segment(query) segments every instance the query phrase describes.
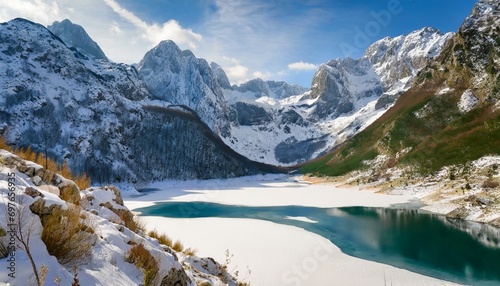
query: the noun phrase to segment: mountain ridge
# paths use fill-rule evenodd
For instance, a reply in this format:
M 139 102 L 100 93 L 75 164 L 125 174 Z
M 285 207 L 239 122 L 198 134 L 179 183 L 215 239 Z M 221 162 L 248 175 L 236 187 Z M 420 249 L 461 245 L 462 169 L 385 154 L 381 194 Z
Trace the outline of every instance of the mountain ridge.
M 70 48 L 58 37 L 42 26 L 29 21 L 17 19 L 0 25 L 0 71 L 5 75 L 0 78 L 1 94 L 0 114 L 1 126 L 0 132 L 7 142 L 17 148 L 30 146 L 33 150 L 44 153 L 59 162 L 66 162 L 75 173 L 85 172 L 98 182 L 122 181 L 137 182 L 172 178 L 181 179 L 230 177 L 260 173 L 269 171 L 268 167 L 245 159 L 230 152 L 217 140 L 209 138 L 201 123 L 178 116 L 181 111 L 174 114 L 158 114 L 143 109 L 143 105 L 166 107 L 170 103 L 153 98 L 136 68 L 123 64 L 91 59 Z
M 500 146 L 497 130 L 499 117 L 498 101 L 499 97 L 500 76 L 496 69 L 492 70 L 490 66 L 491 62 L 498 63 L 500 54 L 500 42 L 494 40 L 499 34 L 493 27 L 499 20 L 500 5 L 493 1 L 483 0 L 477 3 L 470 16 L 466 18 L 459 30 L 447 43 L 439 55 L 419 72 L 411 89 L 402 95 L 393 106 L 364 131 L 355 136 L 334 152 L 303 166 L 304 172 L 317 172 L 332 175 L 342 175 L 363 167 L 363 161 L 371 160 L 378 156 L 386 155 L 391 167 L 396 164 L 415 166 L 424 174 L 432 173 L 447 165 L 463 164 L 489 154 L 499 154 L 498 146 Z M 464 148 L 470 150 L 465 153 Z
M 254 80 L 231 90 L 223 89 L 228 105 L 236 109 L 231 118 L 232 136 L 225 138 L 226 143 L 242 154 L 255 160 L 273 164 L 289 166 L 310 160 L 328 151 L 365 128 L 392 105 L 401 93 L 409 88 L 418 71 L 437 53 L 452 34 L 443 34 L 435 29 L 426 27 L 395 38 L 387 38 L 377 41 L 368 48 L 364 56 L 359 59 L 334 59 L 320 65 L 312 81 L 311 90 L 303 93 L 281 98 L 266 92 L 265 82 L 261 80 Z

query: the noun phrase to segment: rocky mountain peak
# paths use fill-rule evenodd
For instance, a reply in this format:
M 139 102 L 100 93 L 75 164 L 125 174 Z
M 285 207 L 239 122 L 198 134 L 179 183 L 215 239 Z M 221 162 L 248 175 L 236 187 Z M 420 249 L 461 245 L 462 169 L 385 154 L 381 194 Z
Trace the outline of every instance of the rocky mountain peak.
M 265 81 L 259 78 L 256 78 L 242 84 L 234 87 L 238 91 L 244 93 L 251 93 L 257 98 L 265 96 L 271 97 L 277 99 L 281 99 L 289 97 L 293 95 L 298 95 L 302 94 L 308 90 L 307 88 L 297 85 L 287 83 L 283 81 L 273 81 L 271 80 Z
M 330 115 L 334 117 L 357 110 L 369 100 L 386 95 L 379 106 L 380 107 L 393 103 L 399 94 L 410 87 L 412 80 L 422 68 L 426 66 L 432 58 L 438 55 L 447 40 L 452 37 L 452 33 L 443 34 L 435 28 L 425 27 L 407 34 L 392 38 L 388 37 L 381 39 L 368 47 L 363 57 L 359 59 L 348 58 L 331 60 L 320 66 L 313 79 L 311 92 L 303 98 L 318 99 L 315 103 L 316 107 L 312 114 L 312 120 L 319 120 Z
M 402 35 L 394 38 L 387 37 L 376 42 L 367 48 L 364 57 L 370 61 L 375 69 L 377 74 L 381 76 L 381 80 L 386 90 L 398 81 L 407 77 L 413 77 L 433 58 L 438 55 L 447 40 L 451 38 L 454 33 L 448 33 L 444 34 L 432 27 L 426 27 L 412 32 L 406 35 Z
M 231 85 L 226 73 L 225 72 L 222 68 L 221 66 L 214 62 L 212 62 L 211 61 L 210 66 L 213 72 L 216 77 L 219 84 L 223 89 L 232 89 Z
M 207 125 L 214 131 L 223 136 L 227 136 L 229 131 L 229 126 L 228 113 L 224 97 L 216 76 L 209 65 L 206 60 L 195 57 L 191 51 L 182 51 L 173 41 L 167 40 L 161 42 L 147 53 L 137 66 L 137 68 L 147 85 L 151 93 L 158 98 L 174 104 L 184 105 L 194 110 Z
M 59 37 L 69 46 L 76 48 L 80 52 L 85 55 L 90 56 L 96 59 L 100 59 L 107 60 L 107 57 L 96 42 L 92 40 L 83 27 L 79 25 L 72 23 L 70 20 L 66 19 L 60 22 L 56 21 L 47 27 L 50 31 Z

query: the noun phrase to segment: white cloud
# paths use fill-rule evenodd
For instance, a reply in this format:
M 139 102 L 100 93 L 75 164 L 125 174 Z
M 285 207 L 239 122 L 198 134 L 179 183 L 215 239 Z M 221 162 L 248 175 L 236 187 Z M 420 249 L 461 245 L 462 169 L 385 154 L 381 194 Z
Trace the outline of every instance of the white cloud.
M 219 63 L 226 73 L 231 83 L 233 83 L 240 84 L 249 80 L 250 79 L 249 72 L 249 68 L 241 64 L 239 59 L 223 56 L 221 58 L 221 62 L 219 62 Z
M 291 70 L 298 70 L 296 71 L 305 70 L 314 70 L 318 68 L 318 66 L 311 63 L 301 61 L 299 62 L 295 62 L 288 65 L 288 68 Z
M 123 33 L 123 32 L 119 25 L 116 21 L 113 21 L 113 22 L 110 28 L 109 29 L 111 32 L 118 35 Z
M 56 1 L 27 0 L 10 0 L 6 1 L 0 1 L 0 21 L 5 22 L 17 17 L 27 18 L 33 21 L 47 25 L 52 23 L 55 19 L 59 19 L 61 15 L 60 7 Z
M 252 76 L 256 78 L 267 79 L 271 78 L 272 74 L 270 72 L 266 72 L 256 71 L 252 73 Z
M 316 27 L 321 18 L 316 11 L 301 11 L 297 14 L 287 13 L 293 5 L 288 1 L 283 1 L 279 3 L 262 0 L 214 0 L 214 5 L 207 7 L 207 19 L 197 28 L 204 36 L 204 45 L 199 50 L 201 55 L 219 63 L 222 67 L 227 68 L 220 63 L 225 61 L 220 55 L 240 59 L 240 64 L 249 69 L 249 79 L 259 76 L 280 80 L 287 80 L 288 74 L 279 72 L 290 63 L 290 58 L 301 58 L 304 50 L 304 39 L 308 39 L 312 29 Z M 241 78 L 234 78 L 228 73 L 229 78 L 231 82 L 240 82 Z M 302 72 L 300 77 L 309 77 Z
M 242 65 L 236 65 L 227 68 L 227 76 L 235 79 L 239 81 L 237 82 L 245 81 L 248 77 L 248 67 L 246 67 Z
M 105 3 L 116 13 L 121 17 L 142 31 L 142 37 L 154 45 L 156 45 L 163 40 L 170 39 L 179 44 L 187 44 L 192 49 L 196 49 L 198 43 L 201 41 L 202 37 L 200 34 L 194 32 L 190 29 L 185 29 L 181 27 L 177 21 L 171 19 L 162 24 L 152 23 L 154 24 L 149 24 L 135 15 L 135 14 L 122 7 L 114 0 L 104 0 Z
M 222 59 L 227 62 L 234 64 L 240 64 L 240 61 L 238 59 L 230 57 L 224 56 L 222 56 Z

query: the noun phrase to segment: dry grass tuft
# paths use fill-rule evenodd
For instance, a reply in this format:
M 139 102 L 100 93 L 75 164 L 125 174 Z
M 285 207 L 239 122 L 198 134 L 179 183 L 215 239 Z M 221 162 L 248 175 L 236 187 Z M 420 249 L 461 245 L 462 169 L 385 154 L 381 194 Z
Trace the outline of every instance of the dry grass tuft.
M 196 249 L 194 249 L 189 247 L 185 249 L 184 249 L 183 253 L 189 256 L 195 256 L 196 254 Z
M 128 228 L 133 232 L 137 233 L 140 231 L 144 231 L 145 229 L 145 222 L 141 220 L 139 216 L 135 216 L 130 212 L 114 212 L 121 218 L 124 223 L 124 225 Z
M 181 241 L 177 240 L 172 246 L 171 248 L 174 250 L 178 252 L 183 252 L 184 250 L 184 246 Z
M 52 180 L 55 172 L 61 175 L 67 179 L 74 181 L 81 190 L 88 188 L 91 184 L 91 179 L 84 173 L 76 176 L 66 164 L 60 164 L 47 157 L 42 153 L 38 153 L 32 150 L 31 147 L 16 149 L 13 150 L 10 146 L 6 144 L 5 140 L 0 136 L 0 149 L 4 149 L 15 154 L 25 160 L 31 161 L 36 163 L 42 166 L 47 170 L 52 171 L 53 173 L 47 172 L 42 179 L 46 181 Z
M 177 252 L 182 252 L 187 255 L 192 256 L 196 255 L 196 250 L 192 248 L 184 248 L 184 246 L 181 241 L 178 240 L 174 243 L 172 239 L 165 234 L 161 234 L 155 229 L 150 231 L 146 234 L 151 237 L 157 239 L 159 243 L 167 246 L 171 248 Z
M 90 255 L 92 246 L 91 243 L 95 238 L 92 228 L 83 223 L 80 217 L 81 208 L 73 205 L 69 205 L 68 210 L 54 209 L 51 214 L 41 216 L 43 228 L 42 235 L 42 239 L 46 246 L 49 253 L 55 256 L 60 263 L 66 265 L 77 263 L 82 261 Z
M 159 234 L 159 233 L 156 229 L 148 232 L 148 235 L 153 238 L 157 239 L 160 244 L 166 245 L 170 247 L 172 247 L 173 243 L 172 239 L 165 234 Z
M 148 250 L 141 244 L 136 244 L 131 247 L 126 256 L 126 260 L 131 263 L 132 263 L 143 270 L 144 276 L 143 282 L 145 286 L 153 285 L 153 282 L 159 270 L 158 262 L 156 260 Z

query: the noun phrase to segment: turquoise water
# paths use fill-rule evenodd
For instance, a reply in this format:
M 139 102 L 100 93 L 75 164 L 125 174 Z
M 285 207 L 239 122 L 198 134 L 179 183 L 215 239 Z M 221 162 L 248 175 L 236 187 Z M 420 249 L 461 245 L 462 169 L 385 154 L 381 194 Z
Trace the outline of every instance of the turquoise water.
M 202 202 L 164 202 L 146 208 L 138 209 L 145 216 L 161 216 L 175 218 L 195 218 L 208 217 L 231 218 L 248 218 L 265 220 L 277 223 L 296 226 L 318 234 L 330 240 L 348 255 L 388 264 L 445 280 L 471 285 L 500 285 L 500 230 L 482 224 L 449 219 L 411 209 L 354 207 L 338 208 L 321 208 L 297 206 L 263 207 L 253 207 L 226 205 Z M 299 215 L 318 222 L 312 223 L 287 219 L 287 216 L 295 217 Z

